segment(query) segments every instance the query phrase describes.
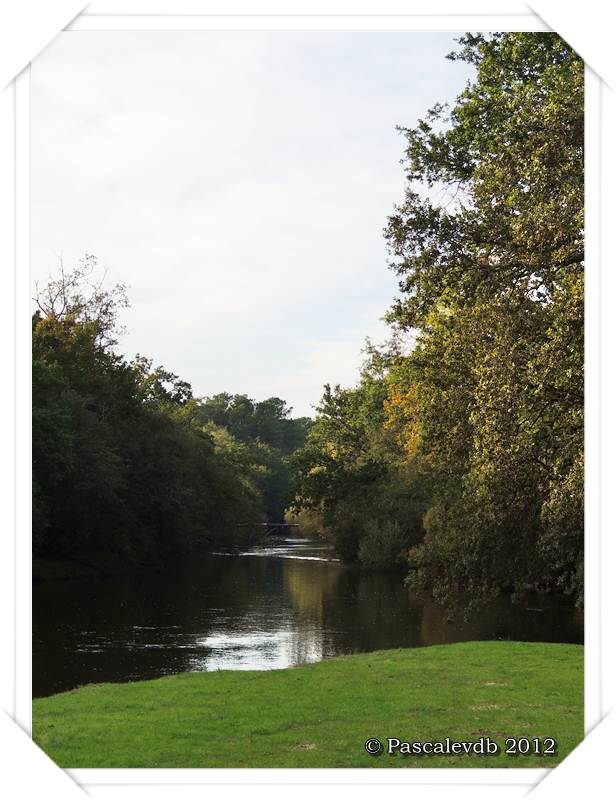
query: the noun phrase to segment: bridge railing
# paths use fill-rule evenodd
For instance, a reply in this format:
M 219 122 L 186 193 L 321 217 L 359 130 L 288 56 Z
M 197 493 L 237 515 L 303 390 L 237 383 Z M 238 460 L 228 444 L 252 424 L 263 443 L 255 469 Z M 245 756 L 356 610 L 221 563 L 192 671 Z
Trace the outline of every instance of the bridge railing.
M 300 527 L 297 523 L 276 523 L 260 522 L 258 523 L 239 523 L 236 527 L 247 527 L 255 529 L 262 529 L 265 536 L 280 534 L 288 532 L 292 529 Z

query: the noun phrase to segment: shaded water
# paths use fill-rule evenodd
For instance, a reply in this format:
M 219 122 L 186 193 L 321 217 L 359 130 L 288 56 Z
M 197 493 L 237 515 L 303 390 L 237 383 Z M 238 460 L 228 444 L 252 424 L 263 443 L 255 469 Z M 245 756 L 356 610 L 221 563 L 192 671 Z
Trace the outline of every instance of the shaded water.
M 531 603 L 514 606 L 505 598 L 467 622 L 447 622 L 439 606 L 418 599 L 403 586 L 400 575 L 363 573 L 336 562 L 327 544 L 288 538 L 255 547 L 240 554 L 204 554 L 168 566 L 167 570 L 106 579 L 50 582 L 33 587 L 33 695 L 42 696 L 93 682 L 134 680 L 187 671 L 223 669 L 269 669 L 316 661 L 335 655 L 399 647 L 411 647 L 476 639 L 509 639 L 572 642 L 582 642 L 582 616 L 559 598 L 534 598 Z

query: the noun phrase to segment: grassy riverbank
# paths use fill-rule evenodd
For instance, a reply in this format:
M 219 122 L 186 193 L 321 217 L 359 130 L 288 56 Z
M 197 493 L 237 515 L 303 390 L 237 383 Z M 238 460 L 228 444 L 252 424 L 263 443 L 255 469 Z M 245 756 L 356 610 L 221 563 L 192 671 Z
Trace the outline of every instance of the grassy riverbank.
M 583 736 L 583 647 L 578 645 L 507 642 L 471 642 L 417 649 L 395 650 L 337 658 L 311 665 L 277 671 L 190 673 L 141 682 L 91 685 L 33 702 L 33 733 L 35 741 L 62 767 L 438 767 L 553 767 L 573 749 Z M 476 740 L 488 736 L 502 747 L 499 756 L 454 755 L 373 757 L 366 754 L 363 743 L 370 737 L 394 737 L 409 741 Z M 528 755 L 508 756 L 503 753 L 506 737 L 553 737 L 559 745 L 556 757 Z

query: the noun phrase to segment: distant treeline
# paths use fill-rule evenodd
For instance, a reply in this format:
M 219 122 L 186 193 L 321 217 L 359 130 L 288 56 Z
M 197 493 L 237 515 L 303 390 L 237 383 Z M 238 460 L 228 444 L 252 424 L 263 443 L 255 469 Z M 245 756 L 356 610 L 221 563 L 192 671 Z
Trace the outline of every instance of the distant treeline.
M 393 267 L 399 278 L 400 296 L 388 313 L 393 339 L 385 348 L 370 348 L 359 386 L 349 389 L 327 387 L 305 447 L 295 454 L 296 508 L 322 520 L 342 557 L 376 569 L 396 565 L 407 570 L 409 583 L 446 602 L 483 602 L 503 590 L 563 590 L 581 602 L 583 587 L 583 382 L 584 64 L 576 53 L 552 32 L 466 35 L 450 58 L 475 65 L 476 73 L 451 109 L 438 104 L 413 128 L 404 128 L 406 192 L 385 230 Z
M 109 290 L 91 282 L 96 270 L 91 256 L 80 267 L 53 280 L 37 292 L 38 308 L 33 318 L 33 555 L 78 559 L 107 553 L 129 563 L 152 562 L 173 554 L 185 553 L 201 542 L 232 544 L 250 530 L 237 524 L 282 519 L 289 500 L 289 457 L 304 441 L 311 420 L 290 418 L 291 409 L 277 397 L 257 403 L 243 395 L 220 394 L 206 399 L 194 398 L 189 384 L 140 355 L 130 362 L 115 351 L 118 311 L 128 303 L 122 285 Z
M 370 346 L 359 384 L 352 389 L 326 386 L 315 421 L 290 418 L 290 409 L 277 397 L 258 403 L 241 394 L 194 399 L 190 385 L 142 356 L 130 362 L 116 352 L 117 316 L 126 301 L 124 287 L 91 286 L 92 260 L 40 289 L 33 327 L 34 552 L 43 555 L 113 552 L 135 562 L 188 551 L 199 541 L 231 543 L 244 531 L 237 523 L 281 520 L 289 504 L 306 530 L 331 536 L 341 557 L 373 569 L 404 568 L 410 584 L 451 605 L 463 597 L 467 608 L 505 590 L 560 590 L 583 599 L 583 303 L 584 63 L 555 33 L 466 34 L 451 58 L 474 64 L 477 73 L 451 109 L 438 104 L 413 128 L 404 128 L 406 191 L 384 230 L 401 294 L 388 313 L 392 340 L 380 348 Z

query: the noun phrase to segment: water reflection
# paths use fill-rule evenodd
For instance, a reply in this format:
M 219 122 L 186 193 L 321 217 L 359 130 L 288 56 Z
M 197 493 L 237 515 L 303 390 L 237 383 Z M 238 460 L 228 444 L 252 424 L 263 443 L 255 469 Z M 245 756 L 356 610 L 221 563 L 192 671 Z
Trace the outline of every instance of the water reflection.
M 512 604 L 505 598 L 468 622 L 448 622 L 439 606 L 419 600 L 403 586 L 399 576 L 360 573 L 337 562 L 326 545 L 305 540 L 283 540 L 237 554 L 209 554 L 171 565 L 159 572 L 95 581 L 49 582 L 33 588 L 33 694 L 50 694 L 90 682 L 129 680 L 180 672 L 219 669 L 270 669 L 317 661 L 334 655 L 396 647 L 410 647 L 474 639 L 511 639 L 578 642 L 582 640 L 582 616 L 558 598 L 534 598 L 531 611 Z

